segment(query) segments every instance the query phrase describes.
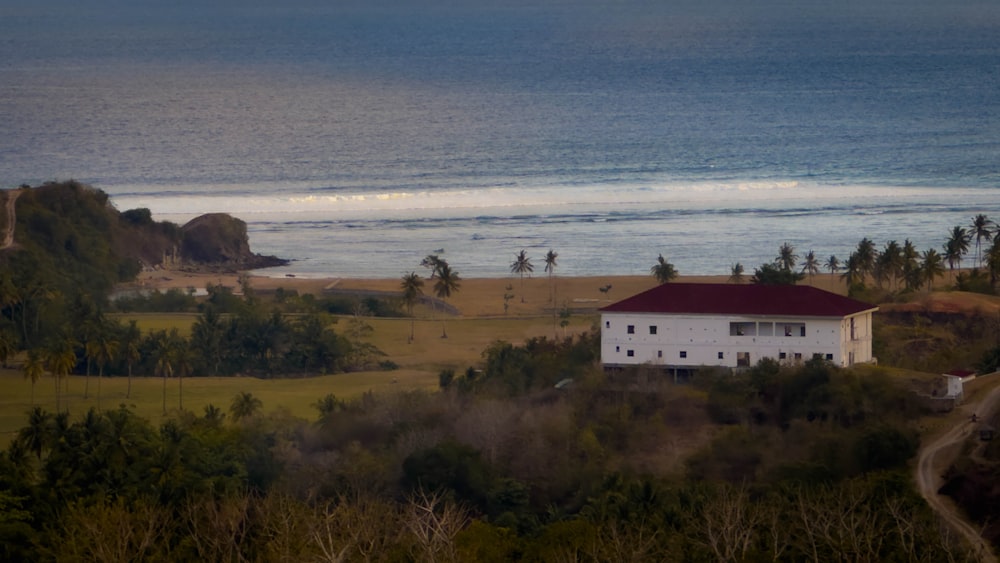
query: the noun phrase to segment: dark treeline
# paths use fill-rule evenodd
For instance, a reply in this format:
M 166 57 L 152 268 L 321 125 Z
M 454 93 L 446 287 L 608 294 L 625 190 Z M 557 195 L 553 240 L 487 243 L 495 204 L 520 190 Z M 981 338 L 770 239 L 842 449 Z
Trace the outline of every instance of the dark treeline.
M 919 444 L 912 422 L 919 410 L 910 393 L 876 369 L 862 373 L 839 369 L 818 360 L 796 368 L 765 362 L 738 376 L 704 371 L 686 385 L 667 383 L 659 372 L 643 369 L 608 376 L 596 366 L 597 331 L 583 337 L 558 341 L 536 339 L 519 346 L 498 342 L 485 351 L 483 362 L 458 375 L 442 373 L 442 393 L 412 392 L 364 396 L 346 403 L 330 395 L 318 401 L 316 421 L 297 420 L 279 412 L 266 416 L 259 401 L 245 393 L 235 397 L 227 416 L 213 406 L 200 415 L 181 411 L 157 429 L 125 408 L 90 413 L 76 420 L 35 410 L 0 462 L 0 558 L 10 561 L 513 561 L 830 561 L 941 561 L 969 559 L 954 538 L 948 538 L 910 482 L 907 467 Z

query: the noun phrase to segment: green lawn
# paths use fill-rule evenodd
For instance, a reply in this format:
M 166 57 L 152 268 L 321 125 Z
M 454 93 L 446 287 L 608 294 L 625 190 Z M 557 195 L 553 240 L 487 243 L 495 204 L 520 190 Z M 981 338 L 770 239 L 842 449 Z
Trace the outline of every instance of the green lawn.
M 447 319 L 444 324 L 449 337 L 441 339 L 442 325 L 440 320 L 416 320 L 414 343 L 406 342 L 411 326 L 409 319 L 365 319 L 375 329 L 368 340 L 386 353 L 386 358 L 399 366 L 398 370 L 339 374 L 306 378 L 265 380 L 245 377 L 184 377 L 183 407 L 199 415 L 210 402 L 226 412 L 234 395 L 246 390 L 262 400 L 265 412 L 283 409 L 298 417 L 313 419 L 318 415 L 312 404 L 330 392 L 343 400 L 356 397 L 369 390 L 379 392 L 401 389 L 436 389 L 441 369 L 450 368 L 460 371 L 479 362 L 484 349 L 497 339 L 519 344 L 529 337 L 563 335 L 562 328 L 554 329 L 551 318 L 535 318 Z M 155 424 L 163 419 L 163 382 L 160 378 L 135 376 L 131 397 L 126 399 L 127 379 L 123 377 L 106 377 L 101 380 L 101 409 L 109 409 L 125 403 Z M 31 386 L 20 371 L 16 369 L 0 370 L 0 444 L 6 443 L 23 425 L 31 405 Z M 125 321 L 135 318 L 143 331 L 177 328 L 186 337 L 197 315 L 191 314 L 132 314 L 120 316 Z M 63 401 L 75 418 L 97 405 L 97 376 L 90 376 L 89 398 L 83 398 L 86 382 L 83 376 L 68 377 L 69 392 L 63 394 Z M 56 409 L 54 379 L 46 374 L 36 385 L 34 403 L 52 412 Z M 175 377 L 167 381 L 167 414 L 179 408 L 179 382 Z M 593 317 L 575 316 L 566 332 L 570 334 L 587 331 L 594 321 Z M 348 330 L 348 320 L 341 318 L 333 328 L 343 335 Z

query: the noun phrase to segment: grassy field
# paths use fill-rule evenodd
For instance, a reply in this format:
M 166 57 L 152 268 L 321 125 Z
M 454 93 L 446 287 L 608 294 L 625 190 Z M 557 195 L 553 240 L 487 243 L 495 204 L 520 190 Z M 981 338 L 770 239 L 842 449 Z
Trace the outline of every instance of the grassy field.
M 239 392 L 249 392 L 262 401 L 264 411 L 286 410 L 295 417 L 315 419 L 318 413 L 312 405 L 320 398 L 331 392 L 339 398 L 352 398 L 370 390 L 378 392 L 396 389 L 437 388 L 436 374 L 414 370 L 397 370 L 390 372 L 371 372 L 340 374 L 301 379 L 262 380 L 254 378 L 192 377 L 183 379 L 183 405 L 185 409 L 200 415 L 206 405 L 213 404 L 227 412 L 232 399 Z M 163 420 L 163 380 L 155 377 L 134 377 L 131 397 L 126 399 L 127 379 L 123 377 L 106 377 L 101 380 L 100 408 L 109 409 L 125 404 L 155 424 Z M 0 370 L 0 442 L 8 442 L 24 424 L 31 405 L 31 386 L 17 370 Z M 89 398 L 84 398 L 85 380 L 84 376 L 74 376 L 63 381 L 70 389 L 62 398 L 64 408 L 68 407 L 74 418 L 98 405 L 98 377 L 90 376 Z M 36 384 L 34 404 L 50 411 L 57 410 L 53 377 L 46 377 Z M 167 381 L 166 395 L 168 416 L 176 412 L 181 398 L 179 380 L 172 378 Z
M 405 389 L 437 389 L 439 371 L 448 368 L 460 371 L 479 362 L 483 350 L 496 340 L 520 343 L 529 337 L 563 335 L 563 328 L 554 327 L 551 317 L 528 318 L 449 318 L 443 322 L 449 338 L 441 338 L 442 320 L 418 319 L 414 325 L 415 342 L 406 343 L 412 325 L 405 319 L 365 319 L 375 329 L 368 340 L 387 354 L 386 358 L 399 366 L 398 370 L 341 374 L 295 379 L 262 379 L 231 377 L 187 377 L 183 383 L 183 407 L 199 415 L 209 403 L 227 411 L 233 396 L 240 392 L 250 392 L 262 400 L 265 412 L 282 409 L 297 417 L 312 419 L 318 415 L 312 403 L 329 393 L 346 400 L 370 390 L 377 392 Z M 126 404 L 155 424 L 163 420 L 163 382 L 161 378 L 139 376 L 134 377 L 131 397 L 126 399 L 127 379 L 123 377 L 106 377 L 101 380 L 101 409 L 107 409 Z M 16 368 L 0 371 L 0 443 L 5 443 L 23 426 L 32 403 L 30 384 Z M 121 317 L 135 320 L 143 331 L 177 328 L 186 336 L 197 315 L 190 314 L 135 314 Z M 91 407 L 97 407 L 97 376 L 90 377 L 88 398 L 84 398 L 85 379 L 82 375 L 68 378 L 69 393 L 62 396 L 74 416 L 79 416 Z M 56 409 L 54 379 L 46 375 L 35 386 L 34 404 L 51 411 Z M 180 395 L 178 380 L 167 381 L 168 416 L 179 407 Z M 566 334 L 588 331 L 596 317 L 579 315 L 572 318 Z M 334 329 L 341 333 L 347 331 L 347 319 L 340 319 Z

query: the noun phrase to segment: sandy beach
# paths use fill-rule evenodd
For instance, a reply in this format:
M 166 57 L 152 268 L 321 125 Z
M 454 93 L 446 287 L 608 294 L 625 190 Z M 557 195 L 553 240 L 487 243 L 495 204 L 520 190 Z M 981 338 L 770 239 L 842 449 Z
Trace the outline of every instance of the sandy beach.
M 543 274 L 523 278 L 512 276 L 501 278 L 470 278 L 461 280 L 459 291 L 446 301 L 457 308 L 463 317 L 484 317 L 504 315 L 504 294 L 514 295 L 508 302 L 507 314 L 511 316 L 525 316 L 551 313 L 554 302 L 557 309 L 568 307 L 575 311 L 594 310 L 652 287 L 657 283 L 652 276 L 604 276 L 564 277 L 556 275 L 551 279 Z M 328 292 L 362 290 L 384 292 L 399 292 L 401 279 L 385 279 L 274 277 L 255 275 L 251 277 L 251 288 L 266 292 L 280 288 L 318 295 Z M 150 289 L 203 289 L 210 284 L 238 288 L 238 274 L 195 273 L 184 271 L 159 270 L 140 274 L 139 279 L 128 286 Z M 828 274 L 819 274 L 803 282 L 831 291 L 843 294 L 847 291 L 839 277 Z M 728 276 L 680 276 L 674 282 L 703 283 L 728 283 Z M 424 295 L 433 295 L 433 280 L 424 278 Z M 745 276 L 743 283 L 749 283 L 750 276 Z M 554 291 L 554 301 L 549 295 Z M 601 290 L 610 285 L 606 292 Z

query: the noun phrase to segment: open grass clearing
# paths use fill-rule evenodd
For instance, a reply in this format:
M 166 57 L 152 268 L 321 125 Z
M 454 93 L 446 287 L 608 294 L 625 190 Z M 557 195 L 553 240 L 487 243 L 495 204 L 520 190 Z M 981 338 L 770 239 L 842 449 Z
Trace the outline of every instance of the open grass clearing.
M 234 396 L 241 392 L 249 392 L 262 401 L 264 413 L 283 409 L 297 417 L 314 420 L 319 413 L 312 405 L 319 399 L 330 393 L 341 399 L 352 399 L 368 391 L 379 393 L 400 390 L 423 389 L 433 390 L 437 388 L 437 374 L 429 372 L 403 369 L 394 371 L 347 373 L 296 379 L 262 379 L 242 377 L 187 377 L 183 379 L 183 407 L 200 416 L 209 403 L 227 412 Z M 131 398 L 126 398 L 127 377 L 105 377 L 100 380 L 101 392 L 100 408 L 106 410 L 124 404 L 156 425 L 163 421 L 163 379 L 156 377 L 133 377 Z M 0 443 L 8 442 L 25 423 L 31 406 L 31 385 L 18 370 L 0 370 Z M 98 376 L 90 376 L 89 398 L 84 398 L 85 376 L 72 376 L 62 381 L 65 386 L 68 380 L 69 392 L 62 392 L 63 409 L 68 408 L 74 420 L 98 404 Z M 53 376 L 44 376 L 35 386 L 34 404 L 52 412 L 56 411 L 56 396 Z M 166 388 L 168 416 L 177 411 L 180 399 L 180 380 L 169 377 Z
M 406 389 L 437 389 L 439 371 L 450 368 L 459 371 L 480 362 L 483 352 L 493 341 L 502 340 L 518 344 L 531 337 L 563 335 L 565 329 L 553 325 L 551 317 L 513 318 L 483 319 L 448 318 L 443 321 L 449 338 L 441 338 L 442 320 L 418 319 L 414 322 L 415 341 L 407 343 L 411 325 L 410 319 L 364 318 L 375 330 L 366 339 L 387 354 L 386 358 L 400 366 L 397 370 L 348 373 L 292 379 L 261 379 L 245 377 L 185 377 L 183 403 L 185 409 L 200 415 L 206 405 L 212 404 L 226 411 L 237 392 L 250 392 L 262 400 L 265 413 L 284 408 L 294 416 L 311 419 L 318 415 L 312 404 L 329 392 L 342 399 L 354 398 L 367 391 L 384 392 Z M 107 409 L 126 404 L 155 424 L 163 420 L 163 382 L 161 378 L 135 375 L 131 398 L 126 399 L 127 377 L 104 377 L 101 381 L 101 409 Z M 23 426 L 31 404 L 31 386 L 19 369 L 0 370 L 0 443 L 8 440 Z M 178 329 L 186 337 L 197 314 L 122 314 L 121 320 L 135 319 L 143 331 Z M 97 405 L 97 375 L 91 375 L 89 398 L 84 398 L 85 376 L 68 377 L 69 392 L 62 396 L 75 418 Z M 35 386 L 34 404 L 54 412 L 57 407 L 53 376 L 45 375 Z M 179 407 L 179 381 L 171 377 L 167 383 L 167 414 Z M 591 329 L 594 317 L 574 316 L 564 334 L 578 333 Z M 341 317 L 333 327 L 339 334 L 346 334 L 350 317 Z

